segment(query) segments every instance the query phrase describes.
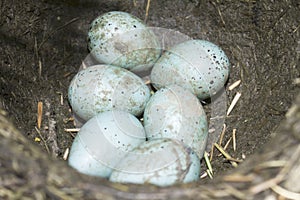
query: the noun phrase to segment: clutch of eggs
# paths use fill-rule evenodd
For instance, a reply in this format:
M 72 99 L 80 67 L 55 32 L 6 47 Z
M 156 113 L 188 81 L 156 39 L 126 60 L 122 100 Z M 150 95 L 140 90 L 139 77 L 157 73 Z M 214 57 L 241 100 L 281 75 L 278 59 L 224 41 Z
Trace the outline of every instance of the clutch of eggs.
M 78 72 L 71 82 L 68 92 L 69 101 L 75 116 L 86 122 L 75 137 L 68 160 L 69 164 L 80 172 L 89 175 L 105 177 L 114 182 L 143 184 L 148 183 L 160 186 L 166 186 L 178 183 L 185 183 L 198 180 L 200 172 L 200 160 L 203 155 L 207 140 L 208 132 L 207 118 L 199 100 L 206 99 L 216 94 L 224 85 L 229 75 L 230 67 L 229 61 L 223 50 L 213 43 L 203 40 L 189 40 L 176 45 L 163 53 L 157 36 L 139 19 L 127 13 L 115 11 L 104 14 L 96 18 L 91 24 L 88 34 L 88 47 L 92 55 L 100 64 L 89 67 Z M 151 97 L 149 88 L 137 74 L 151 70 L 150 79 L 157 92 Z M 143 116 L 143 125 L 136 117 Z

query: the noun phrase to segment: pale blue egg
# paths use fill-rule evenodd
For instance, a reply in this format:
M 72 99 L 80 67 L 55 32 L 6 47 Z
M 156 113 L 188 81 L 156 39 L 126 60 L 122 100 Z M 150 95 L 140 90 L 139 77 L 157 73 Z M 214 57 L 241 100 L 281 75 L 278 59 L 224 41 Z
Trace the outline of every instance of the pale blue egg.
M 200 175 L 200 161 L 197 155 L 193 152 L 194 151 L 179 141 L 168 139 L 157 139 L 144 142 L 142 144 L 126 155 L 116 167 L 109 179 L 110 181 L 123 183 L 146 184 L 146 183 L 161 186 L 169 186 L 175 184 L 192 182 L 198 180 Z
M 195 94 L 200 100 L 206 99 L 214 95 L 223 87 L 229 76 L 230 66 L 229 60 L 224 51 L 216 45 L 208 41 L 202 40 L 189 40 L 175 46 L 168 50 L 162 55 L 154 66 L 151 73 L 151 81 L 155 88 L 159 89 L 165 86 L 176 84 L 188 89 Z
M 116 109 L 126 111 L 136 116 L 142 115 L 145 106 L 150 97 L 150 90 L 140 77 L 139 77 L 125 69 L 108 65 L 95 65 L 82 70 L 76 74 L 70 84 L 68 94 L 69 101 L 73 111 L 78 117 L 84 121 L 86 121 L 98 113 L 99 113 Z
M 139 120 L 129 113 L 122 111 L 109 111 L 98 114 L 85 123 L 76 136 L 72 145 L 68 161 L 69 165 L 82 173 L 95 176 L 105 177 L 109 177 L 112 171 L 120 160 L 129 152 L 145 141 L 145 132 L 143 127 Z
M 151 97 L 146 106 L 144 113 L 144 125 L 148 140 L 159 138 L 170 138 L 178 140 L 184 143 L 188 146 L 192 148 L 199 158 L 202 158 L 205 150 L 208 136 L 208 127 L 207 118 L 202 106 L 197 97 L 188 90 L 177 85 L 173 85 L 159 90 Z
M 94 56 L 100 63 L 104 63 L 122 67 L 134 71 L 145 71 L 149 69 L 159 57 L 161 53 L 160 44 L 155 35 L 140 19 L 126 12 L 114 11 L 103 14 L 96 18 L 91 24 L 88 34 L 88 48 Z

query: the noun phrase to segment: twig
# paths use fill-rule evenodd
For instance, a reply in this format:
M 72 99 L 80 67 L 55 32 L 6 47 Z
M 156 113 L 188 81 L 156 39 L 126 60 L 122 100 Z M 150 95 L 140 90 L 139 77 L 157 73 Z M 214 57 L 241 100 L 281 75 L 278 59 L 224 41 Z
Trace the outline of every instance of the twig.
M 229 160 L 232 165 L 232 166 L 237 167 L 238 165 L 235 159 L 230 156 L 223 148 L 216 143 L 214 143 L 215 147 L 222 153 L 227 160 Z
M 220 136 L 219 145 L 221 146 L 222 145 L 222 141 L 226 130 L 226 124 L 223 124 L 223 128 Z
M 63 97 L 63 93 L 61 92 L 57 92 L 58 95 L 60 95 L 60 105 L 64 105 L 64 101 L 62 100 L 64 100 Z
M 42 102 L 38 102 L 38 111 L 37 126 L 39 130 L 41 127 L 42 119 L 43 107 L 43 103 Z
M 272 190 L 278 194 L 288 199 L 300 199 L 300 193 L 296 193 L 288 190 L 278 185 L 275 185 L 271 187 Z
M 239 163 L 243 162 L 243 160 L 241 160 L 234 158 L 230 157 L 232 158 L 227 158 L 228 161 L 231 161 Z
M 234 98 L 229 107 L 227 113 L 227 117 L 229 115 L 238 101 L 241 95 L 241 93 L 239 92 L 237 92 Z
M 208 157 L 209 155 L 205 150 L 204 155 L 205 162 L 208 168 L 208 172 L 210 172 L 207 174 L 212 176 L 213 174 L 213 172 L 211 164 L 209 158 Z
M 289 162 L 286 162 L 286 163 L 282 168 L 278 174 L 273 178 L 256 185 L 251 187 L 249 190 L 251 193 L 256 194 L 266 190 L 267 189 L 271 188 L 279 184 L 284 178 L 290 169 L 293 164 L 299 159 L 298 156 L 300 152 L 300 145 L 295 151 L 289 160 Z
M 284 167 L 287 163 L 287 161 L 281 160 L 271 160 L 273 161 L 268 161 L 261 163 L 254 168 L 254 171 L 258 171 L 264 169 L 269 168 Z
M 147 21 L 148 16 L 149 12 L 149 11 L 151 0 L 147 0 L 146 10 L 144 22 L 146 23 Z
M 42 75 L 42 64 L 41 60 L 38 61 L 39 65 L 39 71 L 38 72 L 40 78 Z
M 208 160 L 212 161 L 214 151 L 214 147 L 213 143 L 211 148 L 210 155 L 210 159 Z
M 233 141 L 233 150 L 235 153 L 236 149 L 236 129 L 233 129 L 232 135 Z
M 232 90 L 238 86 L 239 86 L 239 85 L 241 82 L 241 80 L 239 80 L 235 82 L 227 88 L 229 89 L 227 90 Z
M 202 179 L 206 177 L 207 177 L 208 173 L 206 170 L 200 177 L 200 179 Z
M 228 146 L 232 139 L 232 137 L 230 137 L 226 144 L 225 143 L 224 150 L 226 150 Z
M 249 190 L 252 194 L 256 194 L 266 190 L 267 189 L 272 187 L 276 185 L 281 181 L 281 179 L 277 177 L 270 179 L 261 183 L 251 187 Z
M 293 33 L 297 32 L 298 28 L 299 30 L 300 25 L 299 25 L 293 30 L 292 34 Z
M 49 155 L 50 153 L 50 151 L 48 146 L 47 145 L 46 141 L 37 127 L 35 127 L 35 129 L 42 140 L 46 149 L 46 150 L 48 153 Z
M 69 151 L 69 148 L 67 148 L 64 153 L 63 158 L 63 160 L 67 160 L 69 153 L 70 149 Z
M 64 131 L 67 132 L 79 132 L 80 130 L 80 128 L 65 128 Z
M 84 63 L 86 62 L 82 61 L 82 67 L 81 65 L 82 69 L 86 69 L 88 66 Z
M 211 178 L 209 179 L 213 179 L 213 177 L 209 169 L 206 170 L 208 176 Z
M 60 101 L 61 105 L 64 105 L 63 93 L 61 93 L 60 96 Z
M 231 174 L 233 175 L 225 175 L 222 179 L 227 182 L 252 182 L 255 178 L 256 177 L 250 174 L 250 175 L 235 174 Z

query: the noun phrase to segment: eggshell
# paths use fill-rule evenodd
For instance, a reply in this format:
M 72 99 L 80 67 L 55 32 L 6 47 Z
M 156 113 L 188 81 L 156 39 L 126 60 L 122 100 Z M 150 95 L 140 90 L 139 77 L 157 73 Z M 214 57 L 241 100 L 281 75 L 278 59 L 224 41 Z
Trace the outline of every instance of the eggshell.
M 141 184 L 148 183 L 160 186 L 167 186 L 179 183 L 186 183 L 198 180 L 200 172 L 200 161 L 196 154 L 189 148 L 185 146 L 181 142 L 169 139 L 155 139 L 157 140 L 146 141 L 132 151 L 117 165 L 115 170 L 112 173 L 109 180 L 115 182 Z
M 69 101 L 73 111 L 80 118 L 86 121 L 98 113 L 115 109 L 122 110 L 129 112 L 136 116 L 142 115 L 145 106 L 150 96 L 150 90 L 139 77 L 125 69 L 108 65 L 95 65 L 80 71 L 73 79 L 69 87 L 68 95 Z
M 199 99 L 206 99 L 216 94 L 224 85 L 229 75 L 230 66 L 229 61 L 223 50 L 216 45 L 208 41 L 202 40 L 188 40 L 173 47 L 162 55 L 158 60 L 154 66 L 151 73 L 151 81 L 156 89 L 166 86 L 176 84 L 188 89 L 195 94 L 196 94 Z
M 68 161 L 69 165 L 78 170 L 79 172 L 90 175 L 104 177 L 109 177 L 116 164 L 130 151 L 145 141 L 145 132 L 143 127 L 139 120 L 129 113 L 122 111 L 107 111 L 109 112 L 104 112 L 97 115 L 84 124 L 76 136 L 72 145 Z
M 122 67 L 131 70 L 145 70 L 150 68 L 159 57 L 161 53 L 160 44 L 155 35 L 140 19 L 128 13 L 117 11 L 113 11 L 104 14 L 96 18 L 91 24 L 88 34 L 88 48 L 94 56 L 100 63 L 104 63 Z
M 204 151 L 206 146 L 208 135 L 208 129 L 207 118 L 202 106 L 197 97 L 188 90 L 179 86 L 173 85 L 159 90 L 151 97 L 146 106 L 144 113 L 144 125 L 148 140 L 151 140 L 155 138 L 172 138 L 180 141 L 191 147 L 197 154 L 199 158 L 203 158 Z

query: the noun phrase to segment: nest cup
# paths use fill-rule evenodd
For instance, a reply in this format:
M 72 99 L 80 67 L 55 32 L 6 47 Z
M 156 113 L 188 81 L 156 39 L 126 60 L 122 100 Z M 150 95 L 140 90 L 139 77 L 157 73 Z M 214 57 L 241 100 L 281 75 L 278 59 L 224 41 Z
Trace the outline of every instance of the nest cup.
M 300 175 L 298 170 L 300 153 L 299 145 L 300 141 L 300 98 L 296 98 L 299 91 L 299 51 L 300 47 L 299 26 L 299 4 L 295 1 L 284 2 L 250 1 L 229 2 L 207 1 L 151 1 L 148 7 L 146 1 L 91 1 L 86 2 L 78 1 L 25 1 L 27 4 L 4 1 L 0 21 L 1 26 L 0 33 L 2 46 L 0 77 L 1 88 L 0 93 L 0 121 L 1 151 L 0 155 L 1 165 L 0 196 L 5 199 L 20 198 L 61 199 L 208 199 L 261 199 L 280 196 L 292 199 L 299 199 L 300 186 L 298 182 Z M 229 58 L 232 67 L 229 79 L 225 86 L 227 109 L 237 93 L 241 93 L 240 99 L 230 114 L 224 118 L 226 128 L 221 147 L 230 140 L 227 151 L 232 157 L 243 161 L 235 168 L 232 164 L 233 160 L 226 160 L 215 148 L 212 161 L 214 173 L 213 179 L 205 178 L 193 183 L 176 185 L 163 188 L 147 185 L 120 184 L 112 183 L 104 179 L 92 177 L 80 174 L 68 166 L 62 157 L 66 149 L 71 146 L 75 134 L 64 130 L 73 127 L 66 94 L 68 86 L 72 78 L 78 71 L 78 67 L 87 54 L 86 39 L 89 24 L 95 16 L 113 10 L 122 10 L 133 14 L 143 19 L 147 15 L 147 25 L 152 26 L 163 27 L 183 33 L 194 39 L 203 39 L 211 41 L 221 47 Z M 38 102 L 43 104 L 41 124 L 37 124 Z M 228 89 L 231 84 L 241 79 L 241 84 L 233 90 Z M 231 137 L 234 129 L 237 143 L 234 150 Z M 222 122 L 218 131 L 224 127 Z

